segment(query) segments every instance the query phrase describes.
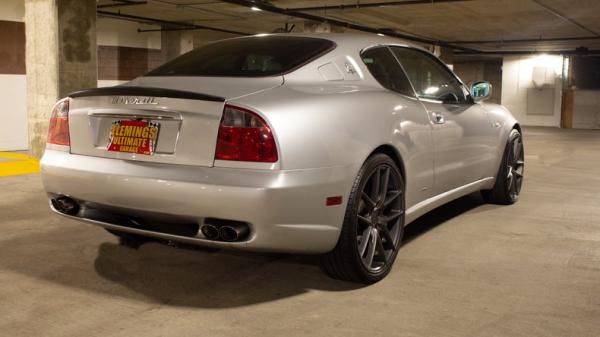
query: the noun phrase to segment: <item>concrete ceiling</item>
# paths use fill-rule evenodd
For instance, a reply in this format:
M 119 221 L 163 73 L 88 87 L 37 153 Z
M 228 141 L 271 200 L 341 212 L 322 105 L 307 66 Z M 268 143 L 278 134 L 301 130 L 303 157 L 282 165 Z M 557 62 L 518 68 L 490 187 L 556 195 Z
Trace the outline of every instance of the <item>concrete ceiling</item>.
M 302 1 L 288 0 L 272 0 L 268 4 L 285 9 L 297 9 L 302 12 L 379 29 L 390 29 L 400 33 L 446 42 L 483 51 L 548 51 L 571 50 L 577 48 L 600 49 L 600 0 L 482 0 L 420 3 L 361 8 L 350 8 L 302 9 L 308 7 L 350 5 L 389 2 L 381 0 L 306 0 Z M 301 27 L 305 20 L 290 16 L 263 11 L 253 11 L 249 7 L 213 0 L 148 0 L 143 4 L 115 7 L 102 7 L 101 11 L 179 22 L 192 23 L 216 28 L 232 30 L 250 34 L 270 32 L 287 24 Z M 575 40 L 507 42 L 508 40 L 539 39 L 591 38 L 596 38 Z M 98 6 L 123 3 L 116 0 L 98 0 Z M 481 41 L 475 44 L 464 41 Z

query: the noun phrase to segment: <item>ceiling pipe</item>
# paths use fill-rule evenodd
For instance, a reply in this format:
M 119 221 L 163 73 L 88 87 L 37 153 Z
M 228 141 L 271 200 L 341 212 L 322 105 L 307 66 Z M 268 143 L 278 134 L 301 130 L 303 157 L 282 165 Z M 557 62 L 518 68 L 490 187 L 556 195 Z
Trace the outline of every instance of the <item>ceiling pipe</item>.
M 230 30 L 189 23 L 164 20 L 153 18 L 139 16 L 98 10 L 97 12 L 99 15 L 142 22 L 147 22 L 156 24 L 176 26 L 190 29 L 207 30 L 220 32 L 244 36 L 253 35 L 253 34 Z
M 167 28 L 147 29 L 139 29 L 138 27 L 137 32 L 140 33 L 153 32 L 172 31 L 178 31 L 197 30 L 201 30 L 205 28 L 184 27 L 179 27 L 181 28 Z
M 133 6 L 140 5 L 144 5 L 148 3 L 147 1 L 134 1 L 114 0 L 120 2 L 118 3 L 107 4 L 101 5 L 97 5 L 97 9 L 108 8 L 120 7 Z
M 442 41 L 414 36 L 384 29 L 375 28 L 363 25 L 306 13 L 291 9 L 280 8 L 262 1 L 238 0 L 220 0 L 223 2 L 248 7 L 250 8 L 255 7 L 267 12 L 285 15 L 312 21 L 332 24 L 338 26 L 365 32 L 377 34 L 381 34 L 389 36 L 422 43 L 436 45 L 442 47 L 469 52 L 478 52 L 478 50 L 447 43 Z
M 472 0 L 407 0 L 403 1 L 380 2 L 370 3 L 359 3 L 347 5 L 342 4 L 338 5 L 314 6 L 306 7 L 302 7 L 286 8 L 289 10 L 314 11 L 312 10 L 339 10 L 352 9 L 384 7 L 397 6 L 410 5 L 427 4 L 450 3 L 457 2 L 474 1 Z

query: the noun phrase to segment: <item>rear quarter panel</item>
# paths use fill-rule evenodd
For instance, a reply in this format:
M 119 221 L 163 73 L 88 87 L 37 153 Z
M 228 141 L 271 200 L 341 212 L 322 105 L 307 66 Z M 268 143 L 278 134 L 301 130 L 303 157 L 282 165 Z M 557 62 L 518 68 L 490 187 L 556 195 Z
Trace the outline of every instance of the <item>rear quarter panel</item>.
M 428 117 L 421 104 L 416 100 L 382 89 L 349 84 L 316 84 L 310 85 L 287 85 L 265 92 L 243 98 L 228 103 L 249 108 L 262 114 L 272 128 L 278 142 L 281 169 L 294 170 L 341 166 L 352 166 L 354 175 L 348 177 L 350 187 L 361 166 L 367 158 L 377 147 L 387 144 L 392 145 L 397 151 L 403 163 L 407 184 L 407 202 L 409 206 L 423 199 L 430 191 L 420 191 L 425 186 L 432 186 L 433 162 L 431 127 Z

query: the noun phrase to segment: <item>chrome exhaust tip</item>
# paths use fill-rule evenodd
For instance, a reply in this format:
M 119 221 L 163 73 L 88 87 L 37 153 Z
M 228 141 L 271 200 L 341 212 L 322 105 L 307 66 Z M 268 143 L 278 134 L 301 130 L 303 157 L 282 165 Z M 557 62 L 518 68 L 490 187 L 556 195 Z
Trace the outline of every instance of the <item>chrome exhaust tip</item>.
M 65 196 L 61 196 L 50 200 L 54 208 L 61 213 L 69 215 L 76 215 L 80 209 L 80 205 L 73 199 Z
M 215 226 L 210 224 L 204 224 L 206 225 L 202 225 L 200 229 L 202 234 L 208 239 L 211 240 L 217 240 L 219 237 L 219 233 L 220 233 L 219 229 Z
M 249 230 L 247 225 L 239 224 L 234 224 L 230 225 L 225 225 L 219 228 L 219 232 L 220 236 L 223 241 L 229 242 L 233 242 L 241 240 L 245 238 L 248 234 Z

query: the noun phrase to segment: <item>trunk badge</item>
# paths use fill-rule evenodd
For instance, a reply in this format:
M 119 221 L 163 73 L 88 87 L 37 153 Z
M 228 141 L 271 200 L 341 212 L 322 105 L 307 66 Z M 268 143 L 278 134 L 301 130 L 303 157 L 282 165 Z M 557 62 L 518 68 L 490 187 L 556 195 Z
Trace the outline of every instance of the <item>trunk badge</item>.
M 113 96 L 112 99 L 112 104 L 136 105 L 156 105 L 159 103 L 158 102 L 155 97 L 143 97 L 121 96 Z

